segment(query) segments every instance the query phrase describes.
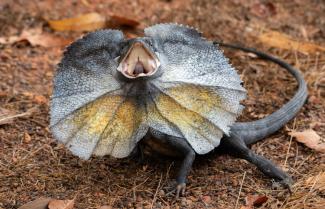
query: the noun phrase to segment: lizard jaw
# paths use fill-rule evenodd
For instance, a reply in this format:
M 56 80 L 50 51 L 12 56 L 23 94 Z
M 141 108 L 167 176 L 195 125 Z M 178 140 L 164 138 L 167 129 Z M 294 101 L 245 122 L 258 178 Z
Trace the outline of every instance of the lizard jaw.
M 156 73 L 160 65 L 160 63 L 158 59 L 155 54 L 142 43 L 143 42 L 136 42 L 132 44 L 132 45 L 122 60 L 121 60 L 117 69 L 119 71 L 126 77 L 132 79 L 140 77 L 145 77 L 150 76 Z

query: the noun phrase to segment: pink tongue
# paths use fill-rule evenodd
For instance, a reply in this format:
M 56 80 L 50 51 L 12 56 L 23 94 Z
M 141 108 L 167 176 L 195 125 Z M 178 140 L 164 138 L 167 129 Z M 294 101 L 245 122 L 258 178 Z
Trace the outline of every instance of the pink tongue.
M 138 75 L 145 72 L 145 71 L 144 67 L 142 63 L 138 61 L 135 66 L 133 74 L 136 75 Z

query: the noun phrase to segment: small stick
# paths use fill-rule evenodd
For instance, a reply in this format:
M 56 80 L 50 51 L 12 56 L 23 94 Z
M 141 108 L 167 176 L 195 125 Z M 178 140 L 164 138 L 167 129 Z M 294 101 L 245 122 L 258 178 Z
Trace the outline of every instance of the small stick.
M 291 135 L 290 134 L 290 138 L 289 145 L 287 151 L 285 160 L 284 164 L 284 168 L 286 168 L 287 161 L 288 159 L 291 146 L 293 136 Z M 296 123 L 296 119 L 294 119 L 293 128 L 294 131 L 295 129 Z
M 246 171 L 245 171 L 242 179 L 239 192 L 236 202 L 235 209 L 237 209 L 239 201 L 242 188 L 245 178 L 246 174 Z
M 0 125 L 3 125 L 9 123 L 10 120 L 11 122 L 11 120 L 16 118 L 29 116 L 37 109 L 34 107 L 30 109 L 23 113 L 18 114 L 14 115 L 5 116 L 0 118 Z
M 153 209 L 153 206 L 155 202 L 157 197 L 158 191 L 159 190 L 162 179 L 162 174 L 161 174 L 159 182 L 155 192 L 154 197 L 152 201 L 151 206 L 150 208 Z

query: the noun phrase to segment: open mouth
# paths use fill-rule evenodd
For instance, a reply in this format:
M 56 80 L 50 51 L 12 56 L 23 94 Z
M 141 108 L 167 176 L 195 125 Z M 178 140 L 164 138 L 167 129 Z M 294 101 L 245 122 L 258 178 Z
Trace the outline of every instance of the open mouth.
M 155 54 L 152 53 L 143 43 L 139 42 L 135 42 L 130 48 L 123 59 L 121 60 L 117 70 L 121 72 L 125 77 L 129 78 L 133 78 L 149 76 L 153 75 L 157 70 L 160 64 L 159 60 L 158 59 Z

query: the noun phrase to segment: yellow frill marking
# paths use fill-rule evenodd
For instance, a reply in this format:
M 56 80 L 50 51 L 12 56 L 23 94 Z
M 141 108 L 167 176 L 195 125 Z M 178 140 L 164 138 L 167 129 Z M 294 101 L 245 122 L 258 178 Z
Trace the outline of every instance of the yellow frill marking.
M 121 96 L 104 96 L 88 104 L 84 107 L 75 112 L 70 121 L 65 121 L 68 123 L 72 122 L 75 132 L 81 133 L 89 136 L 89 140 L 98 140 L 97 145 L 94 150 L 94 154 L 99 155 L 114 154 L 118 156 L 128 152 L 131 144 L 132 137 L 140 125 L 142 118 L 142 110 L 138 108 L 135 102 L 131 99 L 126 99 Z
M 187 86 L 178 87 L 169 89 L 167 93 L 171 96 L 164 94 L 160 94 L 155 100 L 156 105 L 161 114 L 168 120 L 174 124 L 184 133 L 189 133 L 194 131 L 203 136 L 209 139 L 209 135 L 214 134 L 221 131 L 218 128 L 205 118 L 202 115 L 209 113 L 215 105 L 219 103 L 220 99 L 214 94 L 206 89 L 202 88 Z M 182 106 L 183 102 L 185 104 L 191 105 L 191 110 L 183 105 Z

